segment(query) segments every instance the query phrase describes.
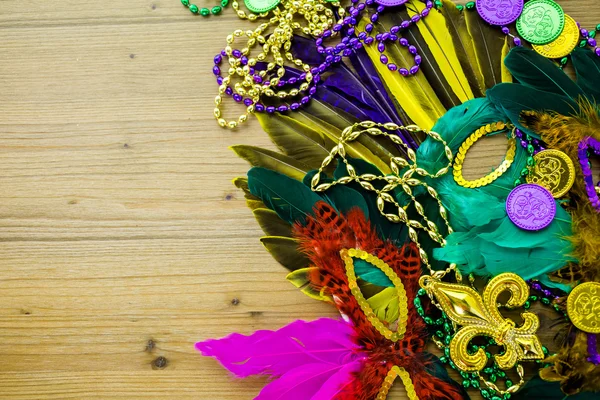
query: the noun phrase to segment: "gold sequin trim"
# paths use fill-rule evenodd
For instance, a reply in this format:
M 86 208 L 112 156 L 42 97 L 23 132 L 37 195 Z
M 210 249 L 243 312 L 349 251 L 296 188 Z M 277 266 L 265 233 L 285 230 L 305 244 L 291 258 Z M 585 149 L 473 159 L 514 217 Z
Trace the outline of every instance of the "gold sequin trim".
M 380 259 L 362 250 L 352 248 L 350 249 L 342 249 L 339 254 L 344 262 L 351 292 L 358 302 L 360 307 L 370 323 L 387 339 L 395 342 L 403 338 L 405 333 L 408 319 L 408 301 L 405 289 L 401 280 L 390 266 Z M 358 285 L 354 267 L 354 258 L 359 258 L 366 261 L 382 271 L 392 282 L 397 291 L 399 303 L 399 315 L 397 331 L 393 331 L 386 326 L 375 314 L 362 293 Z
M 376 398 L 378 400 L 385 400 L 392 385 L 397 377 L 399 376 L 405 386 L 406 394 L 409 400 L 419 400 L 417 395 L 413 384 L 409 374 L 403 367 L 393 366 L 388 373 L 380 389 Z
M 489 185 L 505 173 L 510 167 L 514 160 L 516 152 L 516 138 L 512 134 L 508 143 L 508 150 L 505 159 L 496 170 L 484 177 L 474 180 L 467 180 L 463 177 L 462 172 L 463 165 L 467 152 L 477 140 L 486 135 L 504 130 L 512 127 L 502 122 L 496 122 L 481 127 L 469 136 L 461 145 L 454 160 L 453 169 L 453 174 L 455 182 L 459 185 L 468 188 L 476 188 Z

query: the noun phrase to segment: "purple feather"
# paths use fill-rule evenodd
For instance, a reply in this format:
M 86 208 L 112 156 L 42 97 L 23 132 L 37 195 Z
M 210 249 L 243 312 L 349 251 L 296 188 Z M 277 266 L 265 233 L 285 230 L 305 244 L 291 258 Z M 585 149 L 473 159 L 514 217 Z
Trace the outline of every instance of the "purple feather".
M 282 376 L 292 371 L 296 371 L 301 366 L 322 365 L 326 367 L 317 370 L 323 372 L 328 368 L 335 374 L 335 368 L 340 369 L 345 365 L 354 362 L 362 357 L 356 344 L 352 341 L 351 337 L 353 330 L 350 324 L 340 320 L 323 318 L 312 322 L 296 321 L 276 331 L 260 330 L 248 336 L 237 334 L 233 334 L 218 340 L 213 339 L 197 343 L 196 347 L 203 355 L 215 358 L 227 369 L 239 377 L 245 377 L 257 374 L 266 374 L 276 377 Z M 329 374 L 326 379 L 330 378 Z
M 315 40 L 304 37 L 298 35 L 294 35 L 290 49 L 293 55 L 297 58 L 301 60 L 305 63 L 313 66 L 317 66 L 321 64 L 325 59 L 323 55 L 317 52 L 317 46 Z

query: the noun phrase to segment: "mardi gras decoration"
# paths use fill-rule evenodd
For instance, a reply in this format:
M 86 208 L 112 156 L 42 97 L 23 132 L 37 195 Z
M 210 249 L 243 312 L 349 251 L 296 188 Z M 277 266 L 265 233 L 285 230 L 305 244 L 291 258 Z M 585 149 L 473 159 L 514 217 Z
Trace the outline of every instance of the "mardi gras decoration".
M 234 180 L 266 236 L 260 240 L 275 259 L 288 269 L 287 280 L 307 296 L 335 307 L 341 317 L 294 322 L 280 329 L 198 342 L 198 351 L 216 359 L 239 378 L 264 373 L 273 378 L 259 394 L 258 399 L 386 399 L 392 384 L 403 384 L 410 399 L 463 399 L 471 389 L 490 399 L 563 398 L 565 394 L 591 399 L 600 388 L 600 358 L 597 347 L 600 295 L 600 187 L 594 180 L 591 161 L 600 153 L 600 123 L 599 110 L 600 52 L 592 32 L 579 27 L 553 0 L 483 0 L 456 7 L 451 1 L 383 0 L 354 1 L 346 10 L 341 4 L 316 1 L 289 2 L 246 0 L 247 14 L 234 2 L 237 16 L 255 21 L 271 17 L 252 31 L 233 31 L 222 54 L 217 55 L 213 71 L 220 86 L 214 113 L 220 125 L 234 128 L 255 112 L 278 152 L 240 144 L 232 149 L 252 165 L 246 176 Z M 467 178 L 463 167 L 472 147 L 493 134 L 507 137 L 506 158 L 491 173 L 479 178 Z M 226 121 L 219 110 L 226 94 L 245 106 L 247 112 L 236 121 Z M 561 70 L 570 58 L 578 78 L 574 81 Z M 554 341 L 539 333 L 550 324 L 558 332 Z M 233 48 L 236 38 L 249 38 L 242 49 Z M 445 368 L 454 369 L 462 382 L 452 381 Z M 221 63 L 229 61 L 228 77 L 221 77 Z M 264 52 L 250 57 L 250 48 L 260 45 Z M 428 351 L 429 340 L 439 348 L 437 356 Z M 527 380 L 526 370 L 540 377 Z

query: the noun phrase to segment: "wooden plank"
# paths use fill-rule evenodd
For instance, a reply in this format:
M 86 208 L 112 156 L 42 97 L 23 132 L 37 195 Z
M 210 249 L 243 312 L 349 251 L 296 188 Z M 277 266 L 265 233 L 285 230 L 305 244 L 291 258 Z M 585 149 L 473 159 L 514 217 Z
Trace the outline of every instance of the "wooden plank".
M 215 125 L 211 112 L 216 86 L 210 71 L 212 60 L 233 27 L 250 27 L 237 21 L 230 8 L 219 18 L 194 17 L 176 0 L 109 0 L 99 4 L 68 0 L 59 2 L 2 0 L 0 10 L 0 268 L 0 399 L 250 399 L 263 387 L 264 379 L 234 380 L 212 360 L 201 358 L 192 347 L 195 341 L 236 332 L 249 333 L 257 329 L 275 329 L 299 318 L 309 319 L 334 315 L 330 307 L 308 299 L 284 281 L 285 272 L 264 250 L 258 240 L 261 232 L 230 179 L 245 173 L 248 166 L 226 147 L 237 143 L 272 146 L 254 119 L 240 132 L 223 131 Z M 485 173 L 503 154 L 502 146 L 486 141 L 473 148 L 469 177 Z M 565 10 L 589 28 L 600 21 L 600 12 L 594 0 L 562 0 Z M 396 384 L 392 398 L 403 398 L 403 390 Z M 229 107 L 225 113 L 233 115 L 241 109 Z

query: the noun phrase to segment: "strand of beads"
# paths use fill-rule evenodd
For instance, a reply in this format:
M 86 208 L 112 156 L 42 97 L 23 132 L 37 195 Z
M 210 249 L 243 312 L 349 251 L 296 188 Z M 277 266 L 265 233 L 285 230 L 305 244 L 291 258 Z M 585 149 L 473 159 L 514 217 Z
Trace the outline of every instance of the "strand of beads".
M 515 135 L 518 141 L 528 154 L 526 162 L 526 166 L 521 170 L 520 177 L 515 180 L 514 185 L 516 187 L 525 182 L 527 176 L 534 167 L 535 165 L 535 160 L 533 156 L 539 152 L 545 149 L 540 143 L 539 140 L 533 138 L 529 135 L 524 133 L 517 128 L 515 131 Z
M 227 7 L 229 3 L 229 0 L 221 0 L 220 5 L 215 6 L 210 9 L 205 7 L 200 8 L 195 4 L 190 4 L 190 0 L 181 0 L 181 3 L 188 8 L 191 13 L 202 16 L 207 17 L 212 14 L 213 15 L 217 15 L 221 13 L 223 9 Z
M 296 109 L 307 102 L 316 91 L 315 85 L 321 80 L 319 75 L 314 76 L 309 65 L 294 57 L 290 50 L 294 32 L 299 31 L 314 36 L 321 36 L 323 32 L 334 24 L 334 12 L 326 6 L 324 0 L 299 0 L 284 3 L 271 10 L 273 15 L 267 23 L 263 23 L 253 31 L 237 30 L 227 37 L 227 46 L 221 54 L 216 56 L 213 70 L 219 85 L 219 93 L 215 99 L 214 115 L 220 126 L 233 129 L 247 120 L 249 115 L 258 110 L 273 112 L 277 111 L 284 112 L 290 109 Z M 231 95 L 236 102 L 243 102 L 247 111 L 235 120 L 228 121 L 222 117 L 221 106 L 224 94 Z M 302 74 L 297 78 L 284 79 L 286 61 L 302 69 Z M 294 99 L 290 105 L 266 106 L 259 102 L 263 98 L 272 98 L 281 101 L 285 99 Z M 246 46 L 240 50 L 232 48 L 235 39 L 243 36 L 248 37 Z M 229 63 L 228 76 L 222 77 L 220 66 L 225 56 Z M 236 4 L 232 4 L 241 18 L 255 19 L 263 15 L 246 14 L 238 9 Z M 255 57 L 250 57 L 251 51 L 257 44 L 262 45 L 262 52 Z M 341 19 L 345 13 L 338 3 L 331 3 L 337 8 Z M 297 16 L 301 16 L 308 22 L 304 26 L 297 22 Z M 279 90 L 286 85 L 296 85 L 288 90 Z M 267 36 L 266 31 L 273 26 L 273 32 Z M 258 63 L 262 63 L 263 69 L 258 69 Z M 231 87 L 233 79 L 239 80 Z
M 596 32 L 600 30 L 600 24 L 597 25 L 594 30 L 589 31 L 581 26 L 578 22 L 577 25 L 580 29 L 580 32 L 583 38 L 583 39 L 580 43 L 579 47 L 584 47 L 588 46 L 592 48 L 597 56 L 600 57 L 600 48 L 596 39 Z
M 439 358 L 441 362 L 448 365 L 453 369 L 459 373 L 463 380 L 461 385 L 466 389 L 475 389 L 480 391 L 481 395 L 484 399 L 497 400 L 507 400 L 511 398 L 511 393 L 499 389 L 498 384 L 502 383 L 507 389 L 516 386 L 522 386 L 521 382 L 515 384 L 506 373 L 495 363 L 491 366 L 487 367 L 482 370 L 483 374 L 475 372 L 472 373 L 461 371 L 451 359 L 449 346 L 452 339 L 456 332 L 452 322 L 445 313 L 439 311 L 440 315 L 436 318 L 426 315 L 424 305 L 430 301 L 425 289 L 420 288 L 414 300 L 414 304 L 417 312 L 424 321 L 432 333 L 432 337 L 434 342 L 445 354 Z M 489 348 L 498 346 L 494 339 L 489 338 L 481 344 L 469 344 L 469 352 L 474 353 L 480 348 L 485 351 L 488 359 L 492 359 L 492 353 Z M 535 360 L 541 369 L 549 365 L 540 360 Z M 544 354 L 548 355 L 548 348 L 542 347 Z
M 330 31 L 325 31 L 323 36 L 316 41 L 317 49 L 319 53 L 333 56 L 341 54 L 348 57 L 352 52 L 352 39 L 345 43 L 343 42 L 333 46 L 325 46 L 324 41 L 335 33 L 346 29 L 346 37 L 355 35 L 358 40 L 366 45 L 376 44 L 377 48 L 380 53 L 380 62 L 388 67 L 389 71 L 396 71 L 404 76 L 414 75 L 419 71 L 422 58 L 418 53 L 417 47 L 413 45 L 405 38 L 399 35 L 424 18 L 428 16 L 435 3 L 429 0 L 425 4 L 424 9 L 420 11 L 414 10 L 414 15 L 408 20 L 403 21 L 399 24 L 391 27 L 389 32 L 381 32 L 373 37 L 371 34 L 374 30 L 374 25 L 379 20 L 379 16 L 387 7 L 381 4 L 376 4 L 375 0 L 365 0 L 363 3 L 358 0 L 353 0 L 351 5 L 348 10 L 348 16 L 339 24 L 334 25 Z M 413 58 L 414 62 L 413 66 L 409 68 L 399 68 L 395 63 L 389 63 L 388 57 L 384 53 L 386 48 L 386 44 L 397 42 L 402 46 L 407 48 Z M 367 6 L 376 6 L 375 12 L 369 17 L 369 22 L 365 24 L 364 31 L 357 32 L 358 18 Z M 404 4 L 404 0 L 393 5 L 397 5 Z
M 564 294 L 560 294 L 556 293 L 549 289 L 545 287 L 536 280 L 529 280 L 527 282 L 531 289 L 538 293 L 537 295 L 534 294 L 530 295 L 529 300 L 525 303 L 524 308 L 529 310 L 531 304 L 539 300 L 543 305 L 552 305 L 553 309 L 558 313 L 562 314 L 568 321 L 569 319 L 568 315 L 565 308 L 560 306 L 559 301 L 560 298 L 564 297 Z
M 418 177 L 438 178 L 448 172 L 452 163 L 453 155 L 445 140 L 437 133 L 423 129 L 415 125 L 401 126 L 391 123 L 382 124 L 369 121 L 363 121 L 350 126 L 343 130 L 338 143 L 333 148 L 323 162 L 311 181 L 311 189 L 316 192 L 324 192 L 335 185 L 346 185 L 354 182 L 364 189 L 375 193 L 377 197 L 376 203 L 379 212 L 391 222 L 404 224 L 408 229 L 409 238 L 417 247 L 422 262 L 434 276 L 441 277 L 453 270 L 459 276 L 456 265 L 452 263 L 445 271 L 434 271 L 430 263 L 426 252 L 421 245 L 417 231 L 421 230 L 426 232 L 431 239 L 443 246 L 446 242 L 437 225 L 427 217 L 424 207 L 416 198 L 413 192 L 413 187 L 422 187 L 430 197 L 437 202 L 439 214 L 445 226 L 446 235 L 453 233 L 449 222 L 447 212 L 434 188 Z M 385 137 L 391 140 L 394 144 L 404 147 L 408 159 L 400 157 L 391 157 L 389 167 L 392 174 L 387 175 L 359 174 L 346 156 L 346 144 L 358 139 L 362 134 Z M 412 133 L 421 132 L 427 135 L 444 146 L 444 154 L 448 160 L 447 164 L 435 172 L 431 173 L 418 166 L 416 159 L 416 153 L 398 136 L 388 131 L 407 131 Z M 340 162 L 344 164 L 348 175 L 323 183 L 320 179 L 325 177 L 324 172 L 336 157 L 340 157 Z M 406 200 L 406 204 L 400 204 L 397 199 L 399 194 L 391 195 L 397 189 L 401 189 Z M 410 205 L 420 220 L 410 219 L 409 214 L 412 210 L 407 210 Z M 390 208 L 394 208 L 394 213 L 386 211 Z

